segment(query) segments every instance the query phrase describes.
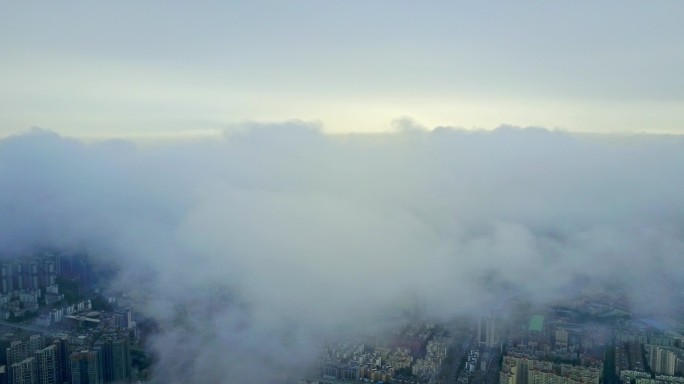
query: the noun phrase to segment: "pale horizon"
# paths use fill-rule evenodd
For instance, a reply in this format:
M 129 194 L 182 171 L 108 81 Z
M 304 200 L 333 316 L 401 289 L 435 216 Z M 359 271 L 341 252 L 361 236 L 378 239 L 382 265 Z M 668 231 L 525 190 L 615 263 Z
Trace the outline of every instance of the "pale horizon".
M 76 137 L 164 136 L 187 131 L 209 131 L 248 121 L 274 123 L 295 120 L 320 123 L 324 131 L 331 133 L 391 131 L 392 120 L 407 116 L 430 128 L 438 126 L 492 129 L 500 125 L 533 126 L 577 132 L 660 133 L 679 134 L 684 132 L 684 88 L 684 54 L 677 47 L 684 32 L 679 16 L 684 13 L 684 4 L 673 0 L 654 3 L 626 2 L 543 4 L 520 2 L 513 4 L 424 3 L 274 2 L 166 6 L 164 2 L 99 4 L 78 2 L 55 4 L 23 2 L 0 5 L 0 44 L 3 48 L 0 81 L 0 137 L 36 126 Z

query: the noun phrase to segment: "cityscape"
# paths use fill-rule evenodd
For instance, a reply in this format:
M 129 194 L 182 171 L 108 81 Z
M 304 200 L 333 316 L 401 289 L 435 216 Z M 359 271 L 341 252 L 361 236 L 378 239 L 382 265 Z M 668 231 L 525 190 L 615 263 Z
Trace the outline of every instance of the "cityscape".
M 320 375 L 298 381 L 302 384 L 322 384 L 352 382 L 392 383 L 529 384 L 593 384 L 606 383 L 659 384 L 684 382 L 684 354 L 682 334 L 684 324 L 671 318 L 661 319 L 650 317 L 636 318 L 618 301 L 587 297 L 569 302 L 537 309 L 540 313 L 522 311 L 507 314 L 505 318 L 492 315 L 445 324 L 426 323 L 405 327 L 391 337 L 390 343 L 336 344 L 327 347 L 320 360 Z
M 0 326 L 3 330 L 0 340 L 3 364 L 0 368 L 0 382 L 29 384 L 50 383 L 126 383 L 139 382 L 150 364 L 148 354 L 141 346 L 141 332 L 134 319 L 134 305 L 121 296 L 111 295 L 94 287 L 100 277 L 91 267 L 85 255 L 61 255 L 57 253 L 46 252 L 27 259 L 5 260 L 0 266 Z
M 410 384 L 659 384 L 684 383 L 684 323 L 671 317 L 656 317 L 630 312 L 628 298 L 618 294 L 605 292 L 581 296 L 558 303 L 534 307 L 524 301 L 517 302 L 506 312 L 454 318 L 447 321 L 428 321 L 418 305 L 396 308 L 383 332 L 351 335 L 346 339 L 319 343 L 319 355 L 301 372 L 281 376 L 282 384 L 328 384 L 356 382 Z M 12 384 L 103 383 L 145 383 L 154 369 L 154 357 L 144 341 L 160 331 L 152 319 L 140 316 L 140 301 L 132 299 L 127 293 L 102 290 L 101 286 L 111 277 L 112 271 L 96 268 L 86 254 L 65 254 L 49 250 L 24 259 L 7 260 L 0 265 L 2 349 L 4 364 L 0 366 L 0 382 Z M 681 312 L 681 306 L 672 309 Z
M 684 0 L 634 1 L 517 1 L 277 0 L 171 2 L 162 0 L 70 1 L 0 1 L 0 384 L 684 384 Z

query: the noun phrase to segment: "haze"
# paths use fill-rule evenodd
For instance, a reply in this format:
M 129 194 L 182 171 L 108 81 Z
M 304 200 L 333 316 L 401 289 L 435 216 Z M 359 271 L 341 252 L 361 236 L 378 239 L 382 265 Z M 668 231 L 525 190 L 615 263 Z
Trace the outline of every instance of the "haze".
M 335 337 L 336 332 L 382 328 L 386 311 L 419 303 L 430 319 L 503 310 L 515 299 L 540 304 L 569 298 L 611 285 L 627 292 L 633 310 L 668 314 L 681 296 L 682 253 L 684 144 L 678 136 L 611 142 L 576 137 L 560 132 L 510 127 L 473 132 L 443 128 L 428 133 L 403 122 L 403 131 L 376 137 L 331 137 L 309 124 L 295 122 L 278 125 L 253 125 L 222 139 L 140 148 L 130 142 L 116 141 L 88 144 L 40 129 L 0 141 L 0 208 L 0 247 L 5 255 L 21 255 L 44 247 L 86 252 L 120 266 L 119 286 L 144 292 L 152 299 L 146 311 L 164 324 L 165 330 L 154 342 L 160 355 L 159 380 L 166 382 L 228 377 L 250 377 L 256 384 L 312 361 L 321 337 Z M 191 314 L 185 326 L 178 328 L 179 305 Z M 228 296 L 224 304 L 217 303 L 216 289 Z
M 3 3 L 0 9 L 0 254 L 6 260 L 46 249 L 86 253 L 119 269 L 112 288 L 145 295 L 148 306 L 141 309 L 162 327 L 149 346 L 157 355 L 154 382 L 276 382 L 285 373 L 299 373 L 313 362 L 324 340 L 334 340 L 342 334 L 380 332 L 397 308 L 419 307 L 424 318 L 437 320 L 502 311 L 519 301 L 542 305 L 613 287 L 626 295 L 634 312 L 672 314 L 682 295 L 684 240 L 684 98 L 683 1 L 542 3 L 528 2 L 473 4 L 458 2 L 273 2 L 178 4 L 118 1 L 107 3 Z

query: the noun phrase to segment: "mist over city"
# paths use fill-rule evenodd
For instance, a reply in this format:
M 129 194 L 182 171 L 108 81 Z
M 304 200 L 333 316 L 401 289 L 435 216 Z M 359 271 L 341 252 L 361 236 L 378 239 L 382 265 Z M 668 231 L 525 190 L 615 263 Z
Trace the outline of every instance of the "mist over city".
M 28 1 L 0 6 L 0 384 L 201 383 L 296 384 L 684 384 L 684 376 L 684 70 L 682 2 L 489 3 L 290 1 L 174 3 L 147 1 L 43 3 Z
M 444 127 L 429 131 L 416 128 L 414 122 L 401 120 L 396 132 L 370 136 L 333 136 L 322 134 L 316 125 L 299 122 L 268 125 L 251 124 L 220 139 L 146 147 L 119 140 L 89 144 L 39 128 L 0 141 L 3 220 L 0 241 L 4 256 L 25 256 L 44 249 L 87 253 L 95 260 L 116 265 L 113 288 L 143 292 L 148 302 L 139 310 L 160 322 L 161 331 L 152 337 L 150 345 L 159 358 L 155 376 L 159 382 L 218 381 L 223 377 L 254 377 L 243 381 L 264 382 L 312 363 L 322 339 L 334 340 L 337 334 L 381 332 L 395 313 L 418 306 L 421 318 L 434 321 L 507 312 L 517 301 L 538 305 L 567 301 L 612 289 L 628 298 L 629 309 L 638 313 L 676 315 L 682 296 L 682 238 L 684 143 L 679 137 L 583 137 L 546 129 L 503 126 L 491 131 L 468 131 Z

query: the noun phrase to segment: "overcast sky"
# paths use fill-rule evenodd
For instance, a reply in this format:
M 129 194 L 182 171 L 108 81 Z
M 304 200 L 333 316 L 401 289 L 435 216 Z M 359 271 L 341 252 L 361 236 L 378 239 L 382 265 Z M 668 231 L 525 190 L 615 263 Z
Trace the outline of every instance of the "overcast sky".
M 502 123 L 595 132 L 684 132 L 684 50 L 682 46 L 684 1 L 622 1 L 581 1 L 563 2 L 351 1 L 147 2 L 129 1 L 103 2 L 3 2 L 0 8 L 0 136 L 38 126 L 81 137 L 150 135 L 213 132 L 242 121 L 273 122 L 294 119 L 321 123 L 325 132 L 376 132 L 390 129 L 392 120 L 408 115 L 430 128 L 441 125 L 492 128 Z

